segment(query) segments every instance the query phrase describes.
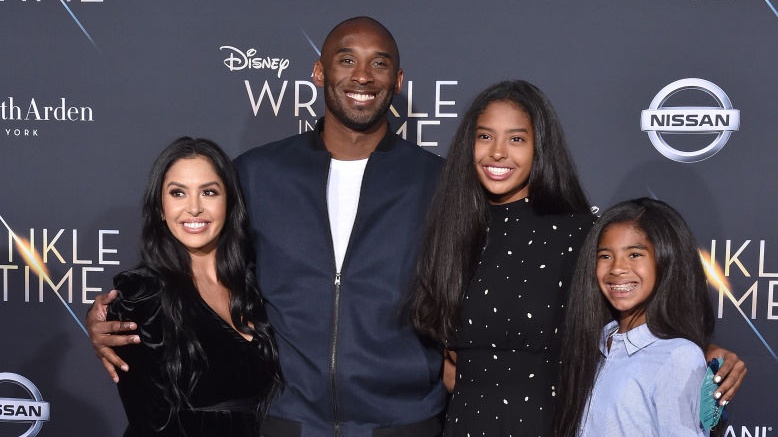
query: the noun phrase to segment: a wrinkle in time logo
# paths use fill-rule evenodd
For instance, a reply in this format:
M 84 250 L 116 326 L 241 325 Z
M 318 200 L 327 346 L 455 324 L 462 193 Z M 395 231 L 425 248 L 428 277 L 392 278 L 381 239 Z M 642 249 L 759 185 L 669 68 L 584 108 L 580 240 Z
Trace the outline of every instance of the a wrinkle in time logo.
M 747 425 L 742 425 L 738 426 L 734 425 L 727 425 L 724 435 L 726 437 L 772 437 L 773 426 Z
M 35 437 L 40 431 L 44 422 L 48 421 L 50 414 L 49 403 L 44 401 L 40 391 L 29 379 L 14 373 L 0 373 L 0 396 L 4 393 L 1 387 L 11 384 L 21 388 L 28 396 L 23 398 L 0 397 L 0 432 L 4 436 Z
M 740 111 L 734 108 L 727 94 L 717 85 L 707 80 L 696 78 L 688 78 L 673 82 L 663 88 L 654 98 L 648 108 L 641 113 L 641 130 L 647 133 L 652 144 L 662 155 L 677 162 L 690 163 L 701 161 L 710 158 L 723 148 L 734 131 L 738 131 L 740 124 Z M 669 144 L 667 139 L 674 134 L 715 134 L 715 138 L 710 143 L 694 150 L 682 150 Z M 712 107 L 696 106 L 663 106 L 670 98 L 682 92 L 701 92 L 714 99 L 717 105 Z
M 320 115 L 315 108 L 320 92 L 311 80 L 281 80 L 283 72 L 292 65 L 289 58 L 262 54 L 255 48 L 243 49 L 228 45 L 223 45 L 218 48 L 226 55 L 222 62 L 229 72 L 258 71 L 263 70 L 273 72 L 279 81 L 264 80 L 260 85 L 245 77 L 243 81 L 253 115 L 259 116 L 263 106 L 270 106 L 274 117 L 279 117 L 285 107 L 284 100 L 292 99 L 292 116 L 297 119 L 297 134 L 315 129 L 315 123 Z M 416 133 L 415 141 L 418 146 L 438 147 L 438 141 L 425 141 L 425 128 L 440 125 L 442 119 L 452 119 L 459 116 L 453 109 L 457 102 L 446 98 L 445 94 L 451 87 L 459 85 L 457 80 L 434 80 L 434 95 L 427 97 L 433 99 L 432 104 L 425 105 L 414 99 L 414 82 L 408 79 L 403 88 L 407 102 L 405 114 L 398 112 L 394 105 L 390 106 L 390 114 L 402 122 L 395 133 L 406 139 L 412 131 Z M 419 94 L 431 94 L 429 89 L 424 88 Z M 423 111 L 414 109 L 417 105 L 421 108 L 429 108 Z
M 103 288 L 97 285 L 106 283 L 106 275 L 112 275 L 113 266 L 120 266 L 119 251 L 115 238 L 120 234 L 119 229 L 97 229 L 96 234 L 86 235 L 78 229 L 53 228 L 29 228 L 25 235 L 15 232 L 0 214 L 0 306 L 9 301 L 22 302 L 44 302 L 44 296 L 50 296 L 50 291 L 70 311 L 68 304 L 75 302 L 90 305 L 95 294 L 103 292 Z

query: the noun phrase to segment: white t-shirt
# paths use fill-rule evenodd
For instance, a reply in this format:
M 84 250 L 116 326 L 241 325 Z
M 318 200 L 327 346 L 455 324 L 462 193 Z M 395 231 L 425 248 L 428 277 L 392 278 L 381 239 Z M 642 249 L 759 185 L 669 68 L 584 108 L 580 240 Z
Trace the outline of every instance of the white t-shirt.
M 368 159 L 346 161 L 331 159 L 327 188 L 327 198 L 328 212 L 336 262 L 337 271 L 340 272 L 355 219 L 359 202 L 362 180 Z

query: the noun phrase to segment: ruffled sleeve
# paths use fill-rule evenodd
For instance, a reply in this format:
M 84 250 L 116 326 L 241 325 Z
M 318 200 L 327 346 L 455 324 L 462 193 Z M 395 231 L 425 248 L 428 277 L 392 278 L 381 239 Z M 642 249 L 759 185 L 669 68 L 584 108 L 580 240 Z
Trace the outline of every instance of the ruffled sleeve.
M 139 328 L 134 332 L 141 337 L 141 344 L 128 345 L 115 348 L 116 353 L 131 367 L 127 373 L 120 372 L 120 379 L 118 389 L 128 421 L 128 427 L 124 436 L 176 436 L 181 434 L 178 424 L 171 414 L 171 408 L 164 395 L 165 391 L 164 387 L 170 384 L 162 368 L 164 350 L 163 325 L 160 297 L 163 291 L 163 283 L 150 271 L 143 268 L 120 273 L 114 279 L 114 286 L 119 292 L 117 299 L 111 303 L 108 312 L 108 320 L 134 321 Z
M 150 271 L 143 268 L 122 272 L 114 277 L 114 286 L 119 292 L 118 298 L 109 306 L 108 315 L 108 320 L 134 321 L 138 326 L 138 330 L 142 343 L 152 346 L 160 346 L 162 341 L 161 300 L 161 295 L 163 287 L 162 281 Z

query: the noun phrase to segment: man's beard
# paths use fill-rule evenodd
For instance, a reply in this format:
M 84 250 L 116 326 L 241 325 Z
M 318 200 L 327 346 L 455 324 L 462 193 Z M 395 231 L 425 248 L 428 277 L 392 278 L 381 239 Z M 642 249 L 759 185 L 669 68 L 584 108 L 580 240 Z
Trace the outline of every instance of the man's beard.
M 380 99 L 383 95 L 383 101 L 380 101 L 373 111 L 367 109 L 361 110 L 347 110 L 340 99 L 336 98 L 337 90 L 325 80 L 324 89 L 326 109 L 345 126 L 356 131 L 365 131 L 375 126 L 387 113 L 392 102 L 393 94 L 377 94 L 375 99 Z

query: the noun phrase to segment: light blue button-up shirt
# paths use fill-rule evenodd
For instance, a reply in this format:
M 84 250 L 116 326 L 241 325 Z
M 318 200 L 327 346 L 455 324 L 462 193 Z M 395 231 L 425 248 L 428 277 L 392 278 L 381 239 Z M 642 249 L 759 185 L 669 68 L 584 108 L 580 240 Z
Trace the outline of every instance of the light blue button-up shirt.
M 618 323 L 614 321 L 603 327 L 600 349 L 605 358 L 600 366 L 579 433 L 580 437 L 641 436 L 709 436 L 701 427 L 699 416 L 701 386 L 706 372 L 706 364 L 703 352 L 697 345 L 686 339 L 660 339 L 653 335 L 645 323 L 623 334 L 617 333 Z M 609 337 L 613 337 L 609 351 L 607 343 Z

